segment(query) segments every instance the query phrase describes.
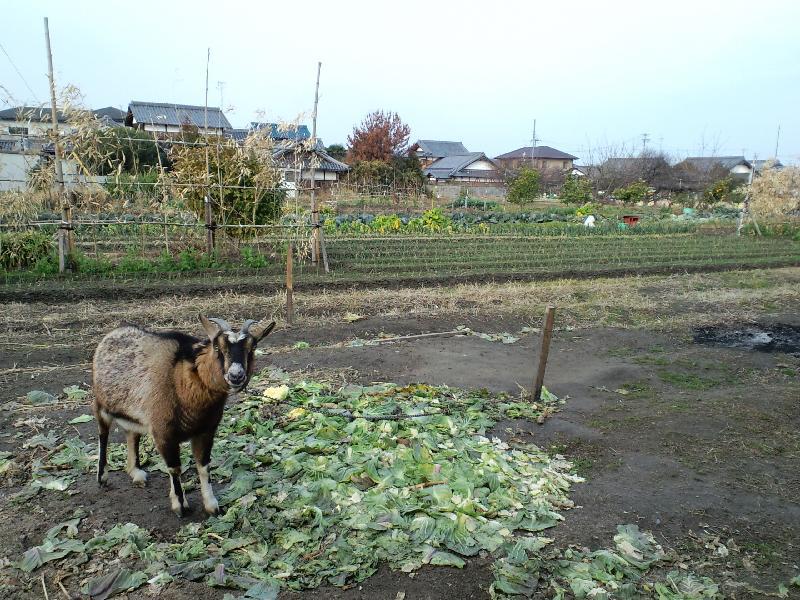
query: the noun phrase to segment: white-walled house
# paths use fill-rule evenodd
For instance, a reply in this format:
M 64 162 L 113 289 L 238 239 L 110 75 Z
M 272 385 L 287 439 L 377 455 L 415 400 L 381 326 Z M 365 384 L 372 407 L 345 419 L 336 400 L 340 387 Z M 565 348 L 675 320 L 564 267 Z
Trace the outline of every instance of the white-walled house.
M 503 183 L 503 178 L 497 164 L 480 151 L 467 154 L 446 156 L 435 161 L 422 171 L 431 183 L 456 183 L 460 182 L 477 183 Z

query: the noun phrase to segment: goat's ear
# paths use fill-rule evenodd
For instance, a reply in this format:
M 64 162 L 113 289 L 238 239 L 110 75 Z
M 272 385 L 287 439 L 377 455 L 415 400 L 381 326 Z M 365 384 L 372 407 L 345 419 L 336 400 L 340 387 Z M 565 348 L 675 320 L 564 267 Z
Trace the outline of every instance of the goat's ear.
M 220 327 L 216 324 L 211 322 L 205 315 L 199 313 L 199 319 L 202 324 L 205 331 L 210 339 L 212 340 L 218 335 L 220 331 Z
M 252 326 L 250 329 L 250 333 L 258 344 L 261 340 L 272 332 L 276 324 L 274 321 L 267 324 L 263 320 L 257 324 Z

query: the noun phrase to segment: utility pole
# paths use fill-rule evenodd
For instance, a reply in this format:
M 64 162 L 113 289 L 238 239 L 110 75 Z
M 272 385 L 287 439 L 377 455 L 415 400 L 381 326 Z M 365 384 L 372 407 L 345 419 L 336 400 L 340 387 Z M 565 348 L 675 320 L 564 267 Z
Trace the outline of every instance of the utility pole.
M 71 207 L 65 194 L 61 147 L 58 126 L 57 108 L 51 47 L 48 18 L 44 17 L 44 21 L 48 66 L 48 70 L 51 105 L 51 119 L 55 152 L 55 165 L 56 181 L 58 188 L 58 196 L 62 214 L 62 222 L 59 227 L 58 234 L 58 244 L 59 272 L 64 273 L 66 266 L 66 258 L 74 250 L 74 241 L 72 236 L 71 213 Z
M 646 149 L 647 143 L 650 137 L 648 133 L 643 133 L 641 137 L 642 137 L 642 152 L 644 153 Z
M 777 160 L 779 144 L 781 125 L 779 124 L 778 126 L 776 138 L 774 157 L 776 161 Z
M 534 119 L 533 126 L 532 140 L 531 153 L 531 167 L 535 169 L 535 152 L 537 140 L 536 135 L 536 119 Z

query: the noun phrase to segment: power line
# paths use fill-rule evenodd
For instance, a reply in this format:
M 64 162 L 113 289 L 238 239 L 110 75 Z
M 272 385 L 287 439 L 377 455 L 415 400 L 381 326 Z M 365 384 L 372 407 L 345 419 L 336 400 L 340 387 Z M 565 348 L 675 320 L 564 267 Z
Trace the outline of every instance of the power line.
M 34 99 L 38 104 L 42 104 L 38 97 L 20 71 L 2 44 L 0 42 L 0 48 L 3 52 L 15 71 L 23 82 L 32 95 Z

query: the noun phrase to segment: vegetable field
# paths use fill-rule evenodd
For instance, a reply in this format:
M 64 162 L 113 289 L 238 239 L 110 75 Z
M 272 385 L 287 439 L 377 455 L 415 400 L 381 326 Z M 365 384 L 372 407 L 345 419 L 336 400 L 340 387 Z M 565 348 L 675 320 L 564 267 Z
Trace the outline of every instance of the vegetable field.
M 800 261 L 800 244 L 788 239 L 749 238 L 695 234 L 669 234 L 665 235 L 507 236 L 486 236 L 372 237 L 332 238 L 328 246 L 335 278 L 369 274 L 383 279 L 420 277 L 429 278 L 442 278 L 475 275 L 524 275 L 557 277 L 572 274 L 632 273 L 650 270 L 708 269 L 795 264 Z
M 196 274 L 251 277 L 267 285 L 282 286 L 286 262 L 286 249 L 291 242 L 295 248 L 295 277 L 299 284 L 393 281 L 435 281 L 453 278 L 530 277 L 541 278 L 690 271 L 706 271 L 795 265 L 800 263 L 800 243 L 788 237 L 737 236 L 729 233 L 642 233 L 635 230 L 619 233 L 575 231 L 530 234 L 525 232 L 476 234 L 438 232 L 426 234 L 333 234 L 325 237 L 331 271 L 327 274 L 309 263 L 309 229 L 292 230 L 280 235 L 262 235 L 241 240 L 228 239 L 219 253 L 209 256 L 198 250 L 196 240 L 173 237 L 170 246 L 158 234 L 158 226 L 148 226 L 152 231 L 140 235 L 104 230 L 91 242 L 85 241 L 80 245 L 77 272 L 59 279 L 67 281 L 101 277 L 173 278 Z M 2 277 L 7 284 L 57 277 L 55 260 L 50 258 L 25 270 L 7 270 Z

